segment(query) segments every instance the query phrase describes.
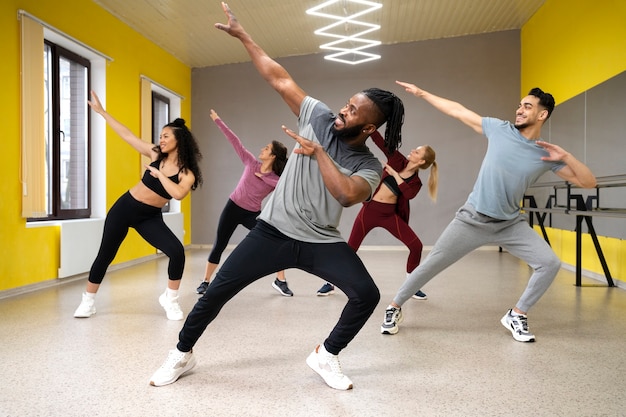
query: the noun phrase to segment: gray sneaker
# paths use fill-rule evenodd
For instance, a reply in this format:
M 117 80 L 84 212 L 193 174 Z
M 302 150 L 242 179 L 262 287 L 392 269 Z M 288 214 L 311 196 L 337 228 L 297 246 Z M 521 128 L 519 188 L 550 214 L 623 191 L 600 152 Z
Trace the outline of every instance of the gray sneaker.
M 522 342 L 535 342 L 535 336 L 528 331 L 527 316 L 525 315 L 512 315 L 512 308 L 502 317 L 501 321 L 502 325 L 509 330 L 510 330 L 515 340 Z
M 397 333 L 399 331 L 398 324 L 402 322 L 403 318 L 401 308 L 388 307 L 385 312 L 385 318 L 383 323 L 381 327 L 381 334 L 388 334 L 392 335 Z

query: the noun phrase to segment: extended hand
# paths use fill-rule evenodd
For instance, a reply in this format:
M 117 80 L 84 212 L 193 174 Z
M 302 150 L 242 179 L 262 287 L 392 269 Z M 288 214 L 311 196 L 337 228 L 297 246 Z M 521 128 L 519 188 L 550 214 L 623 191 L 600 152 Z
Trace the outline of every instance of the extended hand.
M 160 172 L 158 169 L 150 165 L 145 165 L 146 169 L 150 171 L 150 173 L 153 177 L 158 178 L 158 176 Z
M 293 131 L 289 129 L 283 125 L 282 128 L 285 133 L 297 141 L 302 147 L 294 149 L 294 153 L 301 154 L 309 156 L 313 156 L 317 150 L 323 150 L 320 144 L 308 139 L 302 137 Z
M 385 170 L 397 180 L 401 178 L 398 172 L 389 165 L 387 164 L 385 164 Z
M 224 2 L 222 2 L 222 7 L 228 19 L 228 23 L 225 25 L 220 23 L 216 23 L 215 26 L 218 29 L 224 31 L 234 37 L 238 37 L 245 32 L 243 28 L 240 24 L 235 16 L 230 9 L 228 5 Z
M 101 103 L 98 97 L 94 91 L 92 89 L 91 94 L 91 100 L 88 100 L 88 105 L 97 113 L 101 114 L 105 111 L 101 104 Z
M 545 161 L 563 161 L 567 157 L 568 153 L 562 148 L 560 146 L 543 141 L 538 140 L 536 143 L 544 148 L 549 154 L 549 156 L 540 158 Z
M 397 84 L 405 88 L 405 91 L 419 97 L 423 91 L 423 90 L 413 84 L 400 81 L 396 81 L 396 85 Z

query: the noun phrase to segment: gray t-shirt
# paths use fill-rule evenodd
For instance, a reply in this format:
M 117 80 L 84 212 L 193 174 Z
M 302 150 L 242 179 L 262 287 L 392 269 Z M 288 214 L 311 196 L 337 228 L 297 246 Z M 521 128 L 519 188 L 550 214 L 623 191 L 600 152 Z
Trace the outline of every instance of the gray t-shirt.
M 294 239 L 314 243 L 330 243 L 343 241 L 338 226 L 343 207 L 331 194 L 324 184 L 317 160 L 313 157 L 297 154 L 292 152 L 275 189 L 258 218 L 275 227 L 284 234 Z M 380 181 L 382 170 L 382 165 L 366 146 L 349 146 L 330 131 L 336 117 L 327 106 L 318 100 L 308 96 L 302 101 L 298 123 L 298 132 L 300 136 L 321 144 L 340 171 L 347 176 L 357 175 L 362 177 L 368 182 L 373 193 Z M 297 143 L 295 149 L 301 146 Z
M 488 148 L 479 173 L 473 189 L 467 200 L 480 213 L 496 219 L 505 220 L 513 219 L 519 214 L 521 202 L 528 187 L 537 181 L 539 177 L 549 170 L 556 172 L 566 165 L 561 162 L 542 161 L 540 157 L 549 156 L 548 152 L 542 147 L 536 144 L 536 140 L 526 139 L 512 123 L 498 119 L 485 117 L 482 121 L 483 134 L 488 138 Z

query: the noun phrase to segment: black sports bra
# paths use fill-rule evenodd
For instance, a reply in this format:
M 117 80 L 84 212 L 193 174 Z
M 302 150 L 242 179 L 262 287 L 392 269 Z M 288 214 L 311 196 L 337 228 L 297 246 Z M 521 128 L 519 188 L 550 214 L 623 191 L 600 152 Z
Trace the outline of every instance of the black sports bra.
M 169 199 L 173 198 L 169 194 L 165 189 L 158 178 L 152 176 L 149 170 L 147 169 L 144 174 L 141 181 L 148 188 L 156 193 L 160 196 L 169 200 Z M 180 182 L 178 176 L 182 170 L 181 168 L 178 173 L 174 175 L 169 177 L 170 180 L 177 184 Z M 158 169 L 161 160 L 156 160 L 149 165 L 157 169 Z
M 392 175 L 389 175 L 384 178 L 382 182 L 384 183 L 395 196 L 399 196 L 401 193 L 398 183 Z M 410 181 L 414 178 L 416 174 L 414 172 L 414 174 L 403 180 L 406 182 Z

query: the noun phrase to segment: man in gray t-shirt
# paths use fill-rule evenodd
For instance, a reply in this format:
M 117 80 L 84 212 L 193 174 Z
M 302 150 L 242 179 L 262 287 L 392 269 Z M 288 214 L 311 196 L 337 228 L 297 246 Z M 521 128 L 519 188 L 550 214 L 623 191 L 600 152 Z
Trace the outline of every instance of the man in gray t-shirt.
M 320 277 L 341 289 L 347 295 L 348 300 L 336 325 L 328 336 L 308 357 L 306 362 L 332 388 L 343 390 L 352 389 L 352 382 L 341 370 L 337 355 L 356 335 L 372 314 L 380 298 L 378 289 L 360 259 L 341 237 L 337 229 L 342 209 L 362 202 L 370 198 L 380 182 L 383 167 L 365 145 L 367 138 L 385 123 L 385 143 L 392 153 L 400 144 L 404 110 L 402 101 L 392 93 L 374 87 L 353 95 L 336 115 L 324 104 L 306 94 L 294 81 L 282 66 L 273 60 L 254 42 L 237 21 L 227 5 L 222 2 L 229 24 L 216 24 L 217 28 L 240 40 L 263 78 L 275 89 L 298 118 L 298 134 L 284 127 L 284 132 L 297 142 L 273 194 L 262 211 L 257 224 L 231 254 L 188 316 L 179 336 L 179 343 L 149 382 L 156 387 L 172 383 L 196 364 L 191 349 L 226 302 L 251 283 L 278 270 L 298 268 Z
M 522 342 L 534 342 L 536 337 L 528 330 L 526 314 L 550 286 L 560 267 L 560 260 L 545 241 L 530 227 L 520 212 L 520 204 L 527 188 L 531 185 L 544 173 L 550 170 L 563 179 L 581 187 L 590 188 L 595 187 L 596 181 L 589 168 L 559 146 L 541 140 L 541 127 L 550 116 L 555 104 L 552 95 L 534 87 L 519 104 L 514 123 L 493 118 L 482 117 L 458 103 L 429 93 L 412 84 L 397 81 L 408 92 L 423 99 L 438 110 L 461 121 L 478 133 L 487 136 L 488 148 L 475 184 L 464 206 L 459 209 L 454 219 L 446 228 L 423 263 L 411 272 L 386 310 L 381 330 L 382 334 L 395 334 L 402 319 L 401 307 L 413 294 L 446 268 L 473 250 L 486 244 L 497 244 L 524 261 L 534 269 L 525 290 L 515 306 L 502 317 L 501 322 L 512 334 L 515 340 Z

